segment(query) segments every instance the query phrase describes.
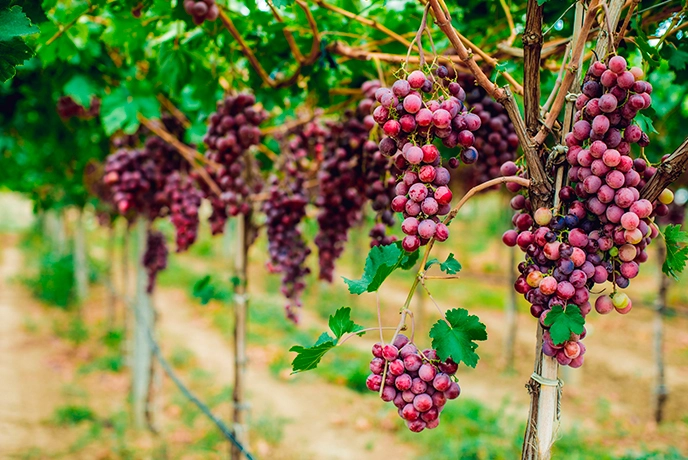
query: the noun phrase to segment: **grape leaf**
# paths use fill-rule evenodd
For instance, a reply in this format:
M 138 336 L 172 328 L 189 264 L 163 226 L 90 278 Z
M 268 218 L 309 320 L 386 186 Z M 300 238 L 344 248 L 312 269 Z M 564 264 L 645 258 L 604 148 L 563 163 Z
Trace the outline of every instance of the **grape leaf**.
M 16 73 L 16 67 L 20 65 L 33 56 L 33 51 L 19 38 L 15 38 L 7 41 L 0 41 L 0 82 L 6 81 L 13 77 Z
M 291 5 L 293 2 L 293 0 L 273 0 L 273 4 L 278 8 L 282 8 Z
M 537 4 L 540 6 L 541 6 L 548 2 L 550 0 L 537 0 Z
M 409 270 L 414 267 L 418 260 L 420 256 L 420 252 L 421 251 L 417 250 L 409 254 L 409 253 L 404 254 L 401 261 L 400 266 L 403 270 Z
M 668 61 L 669 59 L 669 65 L 676 70 L 684 70 L 688 62 L 688 53 L 682 50 L 667 46 L 666 49 L 670 50 Z
M 478 317 L 474 315 L 469 315 L 466 309 L 457 308 L 446 312 L 446 320 L 440 319 L 434 324 L 429 334 L 432 339 L 432 345 L 442 360 L 450 358 L 458 363 L 462 362 L 471 367 L 476 367 L 479 358 L 475 351 L 479 345 L 474 341 L 482 341 L 487 339 L 486 326 L 480 322 Z
M 74 101 L 87 109 L 90 107 L 91 97 L 98 94 L 98 88 L 94 85 L 90 79 L 83 75 L 76 75 L 68 81 L 63 88 L 65 95 L 71 96 Z
M 342 307 L 335 312 L 335 314 L 330 316 L 328 324 L 335 336 L 337 340 L 342 337 L 346 333 L 350 333 L 359 331 L 364 328 L 357 324 L 350 319 L 351 309 L 348 307 Z
M 296 373 L 315 369 L 325 354 L 330 350 L 335 347 L 335 342 L 331 340 L 320 343 L 320 344 L 312 347 L 292 346 L 289 351 L 298 353 L 292 362 L 292 373 Z
M 431 266 L 439 264 L 441 271 L 451 275 L 458 273 L 462 268 L 461 264 L 456 260 L 453 253 L 450 253 L 445 261 L 446 262 L 439 262 L 439 259 L 433 258 L 427 261 L 424 270 L 428 270 Z
M 33 25 L 20 6 L 14 6 L 11 8 L 0 11 L 0 41 L 7 41 L 17 37 L 35 34 L 39 32 L 38 26 Z
M 584 328 L 585 320 L 581 312 L 579 307 L 573 304 L 568 304 L 565 310 L 561 305 L 554 306 L 545 318 L 545 326 L 549 327 L 552 340 L 555 345 L 561 344 L 570 339 L 571 334 L 581 334 Z
M 668 225 L 664 230 L 663 235 L 666 247 L 666 258 L 662 266 L 662 272 L 678 281 L 678 274 L 684 270 L 688 259 L 688 246 L 685 244 L 688 243 L 688 232 L 682 231 L 680 225 Z
M 16 73 L 16 67 L 22 64 L 34 55 L 34 52 L 20 37 L 40 32 L 37 26 L 32 25 L 30 20 L 24 13 L 20 6 L 13 6 L 12 8 L 0 10 L 0 82 L 6 81 L 13 77 Z
M 651 134 L 659 134 L 657 130 L 655 129 L 653 124 L 652 119 L 657 119 L 659 118 L 656 113 L 652 107 L 651 107 L 646 110 L 646 114 L 637 113 L 636 120 L 641 129 L 646 133 Z
M 289 351 L 296 352 L 297 355 L 292 362 L 292 373 L 296 373 L 313 369 L 315 369 L 324 355 L 330 350 L 336 346 L 338 342 L 345 334 L 352 333 L 357 333 L 364 328 L 350 319 L 351 309 L 348 307 L 342 307 L 329 317 L 329 326 L 334 336 L 333 338 L 328 332 L 323 332 L 312 347 L 292 346 Z
M 451 275 L 458 273 L 462 268 L 461 264 L 454 258 L 454 254 L 450 253 L 447 258 L 444 262 L 440 264 L 440 269 L 444 272 Z
M 348 287 L 350 293 L 359 295 L 365 292 L 373 292 L 377 290 L 384 281 L 401 263 L 404 253 L 399 243 L 389 244 L 391 245 L 373 247 L 369 252 L 365 264 L 363 276 L 358 280 L 352 280 L 343 278 Z
M 106 134 L 110 135 L 121 128 L 125 133 L 130 134 L 134 133 L 139 127 L 138 114 L 139 113 L 148 118 L 158 118 L 160 115 L 160 108 L 159 103 L 153 94 L 137 92 L 134 94 L 127 88 L 121 86 L 112 91 L 110 94 L 103 97 L 101 107 L 101 121 Z

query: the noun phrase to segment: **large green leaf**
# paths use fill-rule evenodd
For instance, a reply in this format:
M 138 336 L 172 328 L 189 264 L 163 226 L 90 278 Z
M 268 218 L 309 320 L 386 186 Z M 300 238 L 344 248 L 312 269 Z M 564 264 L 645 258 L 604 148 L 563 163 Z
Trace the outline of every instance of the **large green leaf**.
M 487 340 L 486 326 L 474 315 L 469 315 L 467 310 L 458 308 L 446 312 L 446 322 L 443 318 L 435 323 L 430 332 L 433 348 L 437 350 L 438 356 L 443 360 L 450 358 L 457 363 L 462 362 L 471 367 L 476 367 L 479 357 L 475 352 L 478 346 L 477 341 Z
M 682 231 L 680 225 L 668 225 L 663 233 L 666 249 L 666 258 L 662 266 L 662 270 L 666 275 L 678 280 L 678 274 L 683 272 L 688 261 L 688 232 Z
M 580 334 L 584 331 L 585 319 L 581 312 L 579 307 L 573 304 L 568 304 L 565 309 L 559 305 L 554 306 L 549 312 L 545 320 L 545 326 L 549 327 L 551 338 L 554 344 L 558 345 L 563 343 L 571 338 L 571 334 Z

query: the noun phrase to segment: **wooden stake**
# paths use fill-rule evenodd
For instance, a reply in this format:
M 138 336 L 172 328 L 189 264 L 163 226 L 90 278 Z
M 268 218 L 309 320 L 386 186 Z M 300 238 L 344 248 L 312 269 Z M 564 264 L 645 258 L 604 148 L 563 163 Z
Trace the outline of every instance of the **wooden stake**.
M 248 433 L 245 421 L 246 404 L 245 399 L 246 365 L 247 358 L 246 351 L 246 334 L 248 310 L 247 291 L 247 264 L 248 242 L 247 234 L 250 230 L 250 216 L 241 214 L 237 217 L 236 236 L 235 275 L 238 279 L 234 293 L 234 321 L 234 352 L 235 378 L 233 396 L 233 424 L 234 435 L 241 444 L 248 445 Z M 240 460 L 242 455 L 240 450 L 232 443 L 231 450 L 231 460 Z
M 79 209 L 76 215 L 76 219 L 73 238 L 74 244 L 74 272 L 77 297 L 80 303 L 84 301 L 88 293 L 88 269 L 86 249 L 86 236 L 84 228 L 84 214 L 83 209 Z
M 136 314 L 132 315 L 134 323 L 134 342 L 132 366 L 132 406 L 134 426 L 138 429 L 144 428 L 147 422 L 146 415 L 146 408 L 148 404 L 148 393 L 150 388 L 151 378 L 152 352 L 148 335 L 148 329 L 153 321 L 149 295 L 146 291 L 147 285 L 147 274 L 142 262 L 147 240 L 147 221 L 139 219 L 136 230 L 136 294 L 134 307 Z
M 517 248 L 508 248 L 509 254 L 509 259 L 508 274 L 506 278 L 507 282 L 508 295 L 505 307 L 505 314 L 506 336 L 504 347 L 505 371 L 514 371 L 515 346 L 517 330 L 517 313 L 516 304 L 517 300 L 514 285 L 516 278 L 514 266 L 516 268 L 516 258 Z

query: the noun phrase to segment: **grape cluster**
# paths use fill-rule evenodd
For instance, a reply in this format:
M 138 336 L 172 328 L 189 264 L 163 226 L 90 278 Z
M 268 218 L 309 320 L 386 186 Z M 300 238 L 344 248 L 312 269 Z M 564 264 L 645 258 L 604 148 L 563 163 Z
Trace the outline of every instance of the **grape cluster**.
M 439 417 L 448 399 L 456 399 L 460 394 L 460 386 L 452 379 L 459 366 L 450 359 L 443 362 L 439 360 L 435 349 L 426 349 L 421 353 L 413 343 L 405 336 L 401 334 L 396 337 L 393 344 L 384 345 L 377 342 L 372 349 L 373 358 L 370 364 L 371 374 L 367 377 L 366 385 L 369 390 L 381 393 L 382 401 L 391 402 L 398 408 L 398 415 L 406 421 L 407 426 L 411 432 L 422 432 L 425 428 L 432 429 L 439 425 Z
M 142 149 L 133 150 L 127 149 L 120 149 L 108 156 L 105 167 L 104 183 L 110 188 L 114 206 L 121 215 L 146 212 L 148 203 L 153 201 L 155 194 L 154 185 L 157 181 L 153 177 L 158 175 L 155 166 L 146 150 Z
M 350 229 L 361 221 L 363 208 L 367 199 L 365 167 L 367 157 L 372 153 L 365 148 L 373 125 L 359 110 L 359 115 L 353 111 L 346 110 L 341 120 L 328 122 L 325 127 L 327 133 L 322 160 L 319 165 L 317 176 L 319 187 L 315 202 L 319 210 L 317 218 L 319 229 L 315 239 L 318 251 L 320 269 L 318 278 L 332 282 L 335 261 L 341 256 Z M 375 176 L 377 181 L 380 177 L 379 168 Z
M 259 192 L 262 186 L 256 174 L 249 178 L 246 173 L 247 161 L 252 161 L 243 154 L 252 146 L 260 143 L 261 137 L 259 126 L 267 117 L 267 112 L 257 105 L 254 96 L 250 94 L 241 94 L 234 96 L 229 96 L 217 102 L 217 111 L 210 115 L 208 131 L 203 139 L 208 148 L 206 155 L 208 159 L 222 166 L 217 173 L 208 167 L 208 171 L 223 193 L 219 197 L 212 193 L 205 183 L 199 180 L 200 185 L 212 207 L 212 214 L 209 218 L 212 234 L 222 233 L 228 216 L 235 216 L 239 214 L 248 214 L 251 208 L 247 198 L 251 192 Z
M 219 15 L 219 9 L 215 1 L 216 0 L 184 0 L 183 6 L 187 13 L 192 16 L 194 24 L 198 25 L 202 24 L 205 20 L 211 21 L 215 21 Z
M 282 294 L 288 299 L 285 308 L 287 317 L 294 322 L 299 322 L 298 309 L 301 305 L 300 297 L 305 287 L 304 278 L 311 272 L 305 262 L 311 251 L 304 239 L 299 225 L 305 216 L 308 202 L 304 187 L 304 181 L 295 164 L 292 162 L 286 165 L 285 183 L 281 185 L 277 178 L 273 176 L 269 189 L 269 199 L 263 203 L 263 208 L 266 218 L 270 271 L 282 273 Z
M 467 111 L 463 103 L 466 95 L 459 83 L 445 80 L 449 71 L 441 65 L 436 72 L 437 78 L 431 75 L 427 76 L 420 70 L 413 71 L 406 78 L 395 81 L 391 88 L 379 88 L 374 95 L 379 105 L 373 110 L 373 118 L 381 126 L 386 136 L 378 143 L 381 154 L 394 157 L 394 164 L 403 174 L 399 175 L 391 208 L 394 212 L 402 212 L 405 218 L 402 224 L 402 231 L 407 235 L 402 242 L 403 249 L 410 252 L 425 244 L 433 237 L 440 241 L 447 240 L 448 228 L 439 221 L 439 216 L 449 213 L 452 194 L 449 188 L 450 172 L 442 166 L 439 151 L 433 143 L 439 137 L 447 148 L 462 148 L 460 156 L 464 163 L 471 164 L 477 160 L 478 152 L 473 146 L 475 139 L 473 132 L 478 130 L 482 123 L 480 117 Z M 437 82 L 446 84 L 448 95 L 440 95 L 445 87 Z
M 596 62 L 591 66 L 576 105 L 578 110 L 572 132 L 566 135 L 569 184 L 559 191 L 559 198 L 563 206 L 561 214 L 553 214 L 551 209 L 541 208 L 532 213 L 530 201 L 522 195 L 515 196 L 511 203 L 513 208 L 521 212 L 514 216 L 513 222 L 517 229 L 504 232 L 503 241 L 510 246 L 519 246 L 528 256 L 519 266 L 520 274 L 514 288 L 531 303 L 531 312 L 545 327 L 545 319 L 555 304 L 565 308 L 576 305 L 584 317 L 592 310 L 589 297 L 593 285 L 611 281 L 614 286 L 614 293 L 596 298 L 595 309 L 603 315 L 615 309 L 623 315 L 631 310 L 633 304 L 626 294 L 616 290 L 626 288 L 639 271 L 639 265 L 648 259 L 647 246 L 658 234 L 658 229 L 650 219 L 656 209 L 652 202 L 640 198 L 639 191 L 657 170 L 643 160 L 630 158 L 631 144 L 647 145 L 649 139 L 639 126 L 632 123 L 639 110 L 650 106 L 652 87 L 641 79 L 642 71 L 637 68 L 627 69 L 626 60 L 616 55 L 607 64 Z M 560 364 L 575 367 L 582 365 L 585 346 L 579 341 L 586 335 L 584 330 L 580 336 L 574 334 L 562 343 L 555 343 L 547 331 L 544 336 L 543 352 L 549 356 L 555 356 Z M 509 162 L 502 166 L 502 171 L 507 176 L 517 172 L 516 164 Z
M 502 164 L 516 159 L 519 141 L 514 128 L 503 106 L 488 96 L 484 89 L 475 85 L 473 77 L 460 75 L 459 80 L 466 93 L 465 105 L 481 119 L 481 126 L 475 133 L 475 147 L 480 153 L 479 159 L 473 164 L 472 169 L 467 170 L 462 182 L 470 188 L 501 175 L 500 168 Z M 458 161 L 452 161 L 447 165 L 457 167 Z
M 182 252 L 188 249 L 195 241 L 197 237 L 199 222 L 198 210 L 201 204 L 202 196 L 200 190 L 195 187 L 193 182 L 188 176 L 184 176 L 176 171 L 168 176 L 163 193 L 169 198 L 170 219 L 176 230 L 176 238 L 177 252 Z
M 164 270 L 167 265 L 167 261 L 168 251 L 166 241 L 164 235 L 160 232 L 148 229 L 146 248 L 142 261 L 146 269 L 148 277 L 147 292 L 152 293 L 154 289 L 158 272 Z
M 59 98 L 56 106 L 58 114 L 63 120 L 66 120 L 75 117 L 82 119 L 88 119 L 93 118 L 99 115 L 101 100 L 96 97 L 92 97 L 89 109 L 88 110 L 84 107 L 76 102 L 71 96 L 64 96 Z

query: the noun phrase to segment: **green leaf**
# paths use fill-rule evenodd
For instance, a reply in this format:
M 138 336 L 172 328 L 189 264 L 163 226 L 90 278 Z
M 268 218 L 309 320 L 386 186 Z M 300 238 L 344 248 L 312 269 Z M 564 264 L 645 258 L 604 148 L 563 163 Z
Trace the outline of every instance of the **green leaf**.
M 688 246 L 685 244 L 688 243 L 688 232 L 682 231 L 680 225 L 668 225 L 662 234 L 666 245 L 666 258 L 662 266 L 662 272 L 678 281 L 678 274 L 683 272 L 688 261 Z
M 183 47 L 176 47 L 170 42 L 161 44 L 158 56 L 159 73 L 161 82 L 167 85 L 170 94 L 175 95 L 179 94 L 184 86 L 189 81 L 190 63 L 190 57 L 187 52 Z
M 537 4 L 540 6 L 541 6 L 548 2 L 550 0 L 537 0 Z
M 330 350 L 335 347 L 335 343 L 331 340 L 330 340 L 308 348 L 300 346 L 292 346 L 289 351 L 298 353 L 292 362 L 292 373 L 296 373 L 309 370 L 315 369 L 325 354 Z
M 14 38 L 38 33 L 39 31 L 38 26 L 32 25 L 30 20 L 19 6 L 14 6 L 7 10 L 0 11 L 0 41 L 8 41 Z
M 343 279 L 348 286 L 350 293 L 359 295 L 365 292 L 373 292 L 378 290 L 380 286 L 384 281 L 401 263 L 404 253 L 399 242 L 384 246 L 378 246 L 374 247 L 370 250 L 366 259 L 363 276 L 358 280 Z
M 353 322 L 350 318 L 351 308 L 347 307 L 342 307 L 335 312 L 335 314 L 330 316 L 328 324 L 338 341 L 345 333 L 351 333 L 360 331 L 363 327 Z
M 446 321 L 442 319 L 437 321 L 430 331 L 433 348 L 437 350 L 438 356 L 443 360 L 450 358 L 457 363 L 462 362 L 471 367 L 476 367 L 479 357 L 475 352 L 478 346 L 474 341 L 482 341 L 487 339 L 486 326 L 480 322 L 478 316 L 470 315 L 466 309 L 457 308 L 446 312 Z
M 454 258 L 454 254 L 450 253 L 447 258 L 446 261 L 440 264 L 440 269 L 444 272 L 451 275 L 458 273 L 462 268 L 461 264 Z
M 76 75 L 66 83 L 63 89 L 64 93 L 70 96 L 80 105 L 87 109 L 90 107 L 91 97 L 98 95 L 99 91 L 93 82 L 84 75 Z
M 688 62 L 688 52 L 682 50 L 667 46 L 666 49 L 671 51 L 667 52 L 669 55 L 668 60 L 670 66 L 676 70 L 684 70 Z
M 119 87 L 112 91 L 112 93 L 103 97 L 100 111 L 101 115 L 101 121 L 106 134 L 110 135 L 121 128 L 126 134 L 133 134 L 139 127 L 138 115 L 139 113 L 148 118 L 158 118 L 160 115 L 160 108 L 159 103 L 153 94 L 140 92 L 132 93 L 125 87 Z
M 0 82 L 6 81 L 13 77 L 16 73 L 16 67 L 22 64 L 34 55 L 33 51 L 19 38 L 15 38 L 10 41 L 0 41 Z
M 561 305 L 555 305 L 547 315 L 545 319 L 545 326 L 549 327 L 552 340 L 555 345 L 561 344 L 570 339 L 571 334 L 581 334 L 584 329 L 585 320 L 581 312 L 579 307 L 573 304 L 568 304 L 565 310 Z
M 440 269 L 444 272 L 451 275 L 458 273 L 462 268 L 461 264 L 456 260 L 453 253 L 450 253 L 445 261 L 445 262 L 440 263 L 438 259 L 434 258 L 427 261 L 424 270 L 427 271 L 431 267 L 438 264 L 440 265 Z
M 426 263 L 424 269 L 426 271 L 432 266 L 440 263 L 438 259 L 436 258 L 430 258 Z
M 296 373 L 316 368 L 325 353 L 336 346 L 341 338 L 346 334 L 359 332 L 364 328 L 350 319 L 351 309 L 348 307 L 342 307 L 329 317 L 329 326 L 335 337 L 324 331 L 312 347 L 294 346 L 289 350 L 298 353 L 292 362 L 292 373 Z M 358 333 L 359 336 L 364 333 Z
M 640 128 L 645 132 L 649 134 L 659 134 L 657 130 L 655 129 L 652 120 L 660 118 L 656 116 L 656 112 L 651 107 L 645 110 L 646 114 L 641 113 L 637 113 L 636 120 Z
M 273 0 L 273 4 L 278 8 L 282 8 L 290 5 L 293 4 L 293 0 Z
M 399 267 L 404 270 L 409 270 L 413 268 L 417 262 L 420 257 L 420 252 L 421 251 L 417 250 L 411 253 L 406 253 L 403 257 Z
M 318 346 L 328 341 L 335 342 L 335 339 L 331 337 L 329 333 L 325 332 L 323 332 L 318 339 L 314 345 L 314 346 Z

